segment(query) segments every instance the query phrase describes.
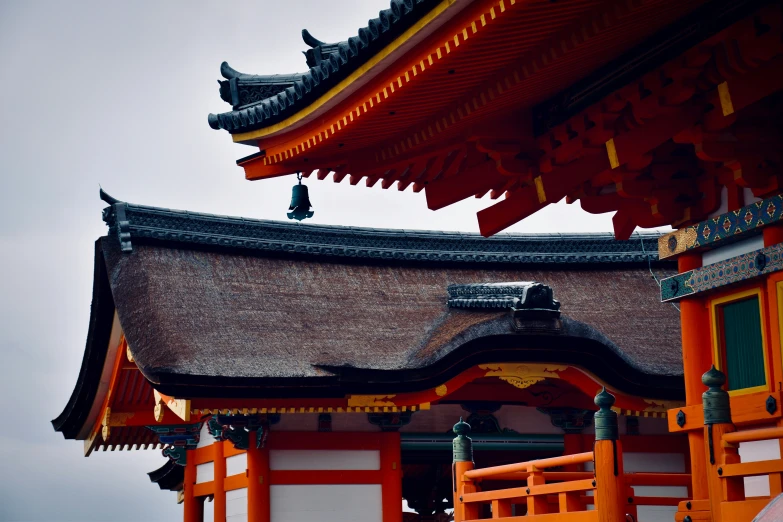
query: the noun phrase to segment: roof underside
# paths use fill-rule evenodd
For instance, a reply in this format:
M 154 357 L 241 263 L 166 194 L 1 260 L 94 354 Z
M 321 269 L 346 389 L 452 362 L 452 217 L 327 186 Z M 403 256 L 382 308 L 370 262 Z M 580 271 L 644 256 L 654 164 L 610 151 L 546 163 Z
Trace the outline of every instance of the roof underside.
M 231 116 L 235 141 L 258 145 L 260 152 L 238 161 L 249 180 L 295 173 L 342 181 L 426 191 L 428 208 L 436 210 L 471 196 L 501 200 L 478 213 L 479 230 L 489 236 L 564 198 L 591 213 L 616 212 L 613 221 L 616 238 L 627 239 L 635 227 L 684 226 L 703 221 L 721 206 L 721 192 L 732 194 L 745 188 L 744 201 L 732 202 L 732 209 L 780 192 L 779 159 L 781 136 L 778 127 L 783 88 L 783 15 L 780 3 L 769 0 L 651 0 L 646 2 L 595 0 L 557 2 L 479 0 L 462 3 L 459 13 L 447 8 L 435 17 L 442 24 L 418 26 L 415 44 L 405 47 L 399 38 L 383 49 L 384 62 L 355 72 L 312 104 L 267 127 L 249 108 Z

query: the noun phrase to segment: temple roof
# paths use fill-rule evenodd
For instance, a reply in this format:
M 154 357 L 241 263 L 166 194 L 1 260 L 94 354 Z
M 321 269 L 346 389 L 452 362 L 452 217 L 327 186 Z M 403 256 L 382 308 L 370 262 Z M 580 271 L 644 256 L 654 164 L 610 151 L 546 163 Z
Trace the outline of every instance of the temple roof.
M 233 106 L 233 111 L 217 114 L 209 114 L 208 121 L 213 129 L 224 129 L 231 132 L 248 131 L 270 125 L 289 116 L 307 106 L 358 68 L 438 4 L 439 0 L 391 0 L 389 9 L 380 11 L 379 16 L 368 21 L 368 25 L 359 29 L 356 35 L 337 43 L 325 43 L 312 36 L 306 29 L 302 29 L 302 38 L 309 49 L 303 52 L 308 70 L 300 73 L 277 75 L 256 75 L 239 73 L 223 61 L 220 70 L 226 81 L 219 81 L 221 98 Z
M 145 379 L 163 394 L 180 397 L 341 397 L 351 393 L 382 393 L 416 391 L 433 387 L 473 365 L 500 361 L 563 362 L 583 367 L 616 388 L 640 396 L 677 399 L 682 395 L 679 315 L 674 307 L 659 303 L 659 289 L 651 273 L 661 278 L 674 273 L 674 263 L 656 260 L 657 234 L 641 234 L 628 241 L 614 241 L 609 234 L 527 235 L 503 234 L 488 239 L 472 234 L 307 225 L 210 215 L 128 204 L 103 195 L 112 204 L 103 211 L 110 233 L 96 242 L 95 287 L 87 348 L 81 372 L 69 405 L 53 424 L 69 438 L 76 437 L 96 396 L 115 312 L 132 357 Z M 516 329 L 509 313 L 518 302 L 508 295 L 548 297 L 551 307 L 534 306 L 534 312 L 559 315 L 556 329 Z

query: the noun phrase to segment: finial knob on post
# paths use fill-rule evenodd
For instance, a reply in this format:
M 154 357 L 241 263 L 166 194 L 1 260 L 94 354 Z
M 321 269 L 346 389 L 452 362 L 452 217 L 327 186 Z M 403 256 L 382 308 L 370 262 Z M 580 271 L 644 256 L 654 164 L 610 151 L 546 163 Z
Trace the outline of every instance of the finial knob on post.
M 604 388 L 595 396 L 594 403 L 599 407 L 599 411 L 594 415 L 595 432 L 597 441 L 604 440 L 618 440 L 619 437 L 617 413 L 611 409 L 615 402 L 615 397 Z
M 726 376 L 713 365 L 702 377 L 703 384 L 709 388 L 703 393 L 702 398 L 703 402 L 704 420 L 705 425 L 732 423 L 729 393 L 721 388 L 726 382 Z
M 453 441 L 453 462 L 473 462 L 472 441 L 467 435 L 471 430 L 471 426 L 460 417 L 460 419 L 458 423 L 454 425 L 453 432 L 457 435 Z

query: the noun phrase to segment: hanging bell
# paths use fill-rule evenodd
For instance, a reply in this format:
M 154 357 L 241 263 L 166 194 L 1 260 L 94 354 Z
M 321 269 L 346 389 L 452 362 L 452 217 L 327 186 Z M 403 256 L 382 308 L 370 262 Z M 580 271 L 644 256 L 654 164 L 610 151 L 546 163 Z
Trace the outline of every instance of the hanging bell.
M 292 200 L 287 215 L 289 219 L 295 219 L 300 221 L 307 218 L 311 218 L 314 214 L 314 211 L 310 210 L 311 208 L 308 191 L 308 187 L 301 183 L 302 176 L 301 173 L 297 173 L 298 185 L 295 185 L 292 190 Z

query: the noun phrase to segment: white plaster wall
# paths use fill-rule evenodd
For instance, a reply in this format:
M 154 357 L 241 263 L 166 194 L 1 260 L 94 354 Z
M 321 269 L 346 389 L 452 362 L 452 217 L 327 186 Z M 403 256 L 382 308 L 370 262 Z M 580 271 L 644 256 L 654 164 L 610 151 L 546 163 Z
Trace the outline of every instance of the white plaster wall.
M 350 521 L 373 522 L 382 522 L 382 494 L 381 485 L 270 485 L 271 522 L 345 522 Z M 229 519 L 228 522 L 236 522 Z
M 199 442 L 196 448 L 200 448 L 208 446 L 214 443 L 215 441 L 214 437 L 210 434 L 208 427 L 208 423 L 206 421 L 202 426 L 200 431 L 200 435 Z
M 226 475 L 230 476 L 238 474 L 244 474 L 247 468 L 247 453 L 240 453 L 226 458 Z
M 349 413 L 331 413 L 332 419 L 332 431 L 339 432 L 344 432 L 348 431 L 353 432 L 376 432 L 380 431 L 380 427 L 370 424 L 365 413 L 360 413 L 353 412 Z
M 467 419 L 468 413 L 458 405 L 454 404 L 432 406 L 430 410 L 418 411 L 412 414 L 411 422 L 399 430 L 402 432 L 441 433 L 448 431 L 458 422 L 460 417 Z
M 752 189 L 748 188 L 743 188 L 744 206 L 747 206 L 751 204 L 763 200 L 753 195 Z
M 702 264 L 705 266 L 729 259 L 746 253 L 755 251 L 764 248 L 763 234 L 758 235 L 741 241 L 707 251 L 702 254 Z
M 215 505 L 213 501 L 213 497 L 209 495 L 204 501 L 203 522 L 214 522 L 215 517 L 214 510 Z
M 499 411 L 494 414 L 498 420 L 502 428 L 509 428 L 520 433 L 529 434 L 563 434 L 562 430 L 552 425 L 550 417 L 547 415 L 538 411 L 535 407 L 523 406 L 503 406 Z
M 376 450 L 270 450 L 270 470 L 380 470 L 380 452 Z
M 758 441 L 740 443 L 739 448 L 739 453 L 741 462 L 754 462 L 781 459 L 780 448 L 778 439 Z M 770 496 L 769 476 L 755 476 L 744 478 L 746 497 L 761 496 Z
M 247 492 L 247 488 L 242 488 L 236 490 L 226 491 L 226 522 L 248 522 Z
M 639 433 L 642 435 L 669 435 L 668 422 L 666 418 L 638 417 Z M 626 425 L 627 417 L 622 415 L 623 420 L 620 424 L 622 430 L 626 430 Z M 621 431 L 621 433 L 626 433 L 626 431 Z
M 214 480 L 214 462 L 207 462 L 196 466 L 196 483 L 201 483 L 208 482 Z
M 312 432 L 317 431 L 318 425 L 318 413 L 285 413 L 281 415 L 280 422 L 274 425 L 272 429 L 276 431 L 299 431 Z M 366 422 L 366 415 L 364 419 Z
M 684 473 L 686 469 L 685 455 L 680 453 L 652 453 L 624 452 L 623 455 L 625 472 L 629 473 L 638 472 Z
M 728 210 L 728 190 L 725 186 L 721 188 L 720 197 L 720 205 L 717 210 L 710 214 L 708 218 L 714 217 L 726 213 Z

